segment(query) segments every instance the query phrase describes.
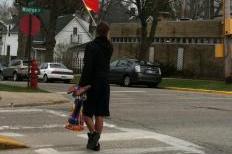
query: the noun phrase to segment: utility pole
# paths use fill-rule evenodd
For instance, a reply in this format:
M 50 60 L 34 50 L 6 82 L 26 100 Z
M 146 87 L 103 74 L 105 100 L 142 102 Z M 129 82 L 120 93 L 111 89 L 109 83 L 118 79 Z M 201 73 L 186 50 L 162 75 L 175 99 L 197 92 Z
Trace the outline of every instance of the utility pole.
M 224 35 L 224 44 L 225 62 L 225 82 L 228 83 L 232 83 L 232 38 L 231 40 L 232 32 L 232 25 L 230 11 L 230 7 L 231 5 L 230 0 L 223 0 L 224 10 L 224 30 L 225 28 Z
M 29 89 L 30 86 L 30 81 L 31 77 L 30 73 L 31 61 L 31 50 L 32 38 L 31 34 L 32 30 L 32 16 L 33 15 L 29 14 L 29 33 L 28 38 L 27 42 L 28 40 L 27 45 L 27 52 L 28 56 L 27 54 L 28 60 L 28 76 L 27 85 Z M 27 6 L 29 6 L 29 1 L 27 1 Z

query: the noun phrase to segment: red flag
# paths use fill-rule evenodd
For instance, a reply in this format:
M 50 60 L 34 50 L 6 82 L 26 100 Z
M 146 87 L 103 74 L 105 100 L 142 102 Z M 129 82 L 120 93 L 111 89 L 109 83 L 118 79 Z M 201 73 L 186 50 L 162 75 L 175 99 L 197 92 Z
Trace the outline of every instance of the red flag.
M 84 3 L 87 8 L 87 9 L 91 10 L 96 13 L 98 13 L 100 10 L 100 5 L 99 0 L 83 0 Z

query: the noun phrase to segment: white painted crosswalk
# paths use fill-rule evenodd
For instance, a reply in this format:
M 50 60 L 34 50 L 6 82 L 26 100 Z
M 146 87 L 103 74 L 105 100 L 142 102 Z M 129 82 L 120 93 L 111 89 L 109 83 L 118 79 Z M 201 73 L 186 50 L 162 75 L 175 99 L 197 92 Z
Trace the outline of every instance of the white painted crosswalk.
M 140 154 L 149 153 L 166 152 L 174 151 L 178 151 L 180 150 L 174 147 L 158 147 L 156 148 L 129 148 L 111 149 L 101 150 L 100 154 Z M 83 151 L 59 152 L 56 150 L 49 148 L 45 149 L 41 149 L 34 151 L 37 152 L 39 154 L 89 154 L 94 152 L 92 152 L 87 150 Z
M 147 130 L 126 128 L 120 127 L 113 124 L 105 123 L 105 125 L 108 129 L 108 132 L 103 133 L 101 138 L 101 142 L 106 143 L 111 142 L 112 147 L 103 148 L 101 151 L 101 154 L 134 154 L 155 153 L 164 152 L 168 154 L 169 152 L 199 154 L 205 154 L 204 148 L 190 142 L 174 137 Z M 10 131 L 18 131 L 34 129 L 42 129 L 47 130 L 57 128 L 63 128 L 64 125 L 60 124 L 53 124 L 48 125 L 34 126 L 0 126 L 0 130 L 2 135 L 8 136 L 19 137 L 23 140 L 23 136 L 28 138 L 26 133 L 24 134 L 13 133 Z M 31 146 L 37 154 L 87 154 L 91 152 L 87 150 L 71 150 L 73 149 L 67 150 L 59 149 L 56 145 L 52 145 L 48 146 L 48 144 L 42 145 L 33 145 Z M 10 113 L 16 112 L 18 114 L 29 112 L 37 114 L 42 114 L 40 113 L 51 115 L 62 118 L 67 117 L 67 114 L 53 110 L 43 109 L 21 109 L 17 110 L 0 110 L 0 113 L 5 113 L 9 112 Z M 80 141 L 80 140 L 84 141 L 82 146 L 85 147 L 85 145 L 87 138 L 86 134 L 84 132 L 80 133 L 75 133 L 73 137 L 76 141 Z M 141 145 L 132 147 L 128 146 L 131 142 L 141 142 L 147 140 L 152 142 L 150 146 L 148 147 Z M 120 147 L 114 147 L 113 142 L 127 142 L 127 144 Z M 60 139 L 62 139 L 62 134 L 64 137 L 66 133 L 70 133 L 69 132 L 60 132 Z M 56 133 L 54 137 L 59 138 Z M 46 136 L 46 132 L 43 132 L 44 136 Z M 52 138 L 52 133 L 48 133 Z M 114 131 L 109 131 L 111 129 Z M 41 134 L 39 134 L 41 138 Z

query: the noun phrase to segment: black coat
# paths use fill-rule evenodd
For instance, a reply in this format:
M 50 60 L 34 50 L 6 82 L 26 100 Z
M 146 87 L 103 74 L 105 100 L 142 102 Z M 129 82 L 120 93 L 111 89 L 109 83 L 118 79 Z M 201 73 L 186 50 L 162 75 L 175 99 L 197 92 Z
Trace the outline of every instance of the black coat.
M 113 51 L 113 47 L 109 40 L 105 37 L 97 37 L 96 39 L 91 42 L 87 44 L 85 51 L 84 62 L 84 66 L 83 70 L 79 84 L 80 86 L 93 85 L 99 79 L 104 79 L 108 80 L 108 77 L 110 69 L 110 61 Z
M 84 61 L 84 66 L 83 70 L 79 84 L 81 86 L 91 85 L 91 87 L 87 92 L 87 99 L 85 103 L 83 105 L 83 114 L 86 116 L 92 117 L 93 115 L 98 116 L 109 116 L 110 114 L 109 109 L 109 105 L 110 89 L 108 81 L 108 77 L 110 69 L 110 60 L 112 55 L 113 49 L 112 44 L 108 41 L 106 37 L 97 37 L 94 41 L 90 42 L 86 47 Z

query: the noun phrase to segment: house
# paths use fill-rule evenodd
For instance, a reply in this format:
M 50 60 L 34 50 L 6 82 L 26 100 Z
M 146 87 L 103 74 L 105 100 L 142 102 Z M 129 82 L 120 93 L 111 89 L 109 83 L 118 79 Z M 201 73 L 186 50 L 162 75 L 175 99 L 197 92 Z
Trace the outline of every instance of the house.
M 3 41 L 4 41 L 3 35 L 6 33 L 7 33 L 7 25 L 2 21 L 0 21 L 0 55 L 4 55 Z
M 89 23 L 87 22 L 78 15 L 76 14 L 69 14 L 71 15 L 66 15 L 58 17 L 56 24 L 55 36 L 56 44 L 54 48 L 54 53 L 53 58 L 56 62 L 63 61 L 63 56 L 65 52 L 66 52 L 68 48 L 74 45 L 84 44 L 92 40 L 92 36 L 89 32 Z M 42 34 L 40 34 L 34 39 L 33 44 L 33 54 L 37 61 L 41 63 L 41 62 L 45 62 L 45 57 L 47 53 L 45 45 L 46 40 L 45 39 Z
M 8 55 L 12 57 L 18 56 L 17 55 L 18 39 L 18 33 L 16 29 L 13 27 L 15 26 L 9 23 L 7 24 L 5 23 L 0 21 L 0 51 L 0 55 L 2 56 L 6 56 Z
M 111 24 L 122 23 L 135 22 L 135 19 L 131 18 L 130 9 L 128 9 L 128 7 L 116 1 L 112 1 L 107 7 L 107 9 L 102 18 L 103 18 L 103 21 L 105 21 L 111 25 Z M 64 59 L 69 59 L 69 61 L 65 62 L 66 65 L 73 69 L 76 73 L 80 73 L 83 65 L 83 61 L 85 48 L 87 44 L 87 42 L 80 44 L 74 44 L 68 48 L 66 58 Z
M 79 45 L 84 44 L 91 41 L 93 39 L 92 36 L 89 32 L 89 23 L 84 20 L 76 15 L 75 16 L 71 15 L 66 15 L 68 16 L 63 16 L 59 17 L 57 21 L 56 34 L 55 41 L 56 39 L 56 45 L 54 49 L 54 59 L 58 58 L 62 58 L 62 52 L 66 52 L 68 48 L 74 45 Z
M 66 52 L 66 49 L 75 44 L 83 44 L 92 40 L 92 36 L 91 35 L 88 31 L 89 31 L 89 23 L 82 19 L 82 18 L 75 14 L 76 15 L 70 14 L 72 15 L 67 15 L 58 17 L 57 22 L 56 28 L 55 35 L 56 44 L 54 48 L 54 60 L 61 59 L 64 52 Z M 17 25 L 12 28 L 9 33 L 5 32 L 3 34 L 2 40 L 6 40 L 1 44 L 3 44 L 3 48 L 6 48 L 0 53 L 5 54 L 6 54 L 7 48 L 10 52 L 10 56 L 17 56 L 18 46 L 18 41 L 19 29 L 18 25 Z M 34 37 L 32 44 L 32 54 L 31 52 L 32 57 L 36 58 L 39 63 L 45 62 L 45 57 L 48 52 L 47 52 L 45 44 L 46 42 L 45 38 L 43 34 L 44 33 L 40 33 Z

